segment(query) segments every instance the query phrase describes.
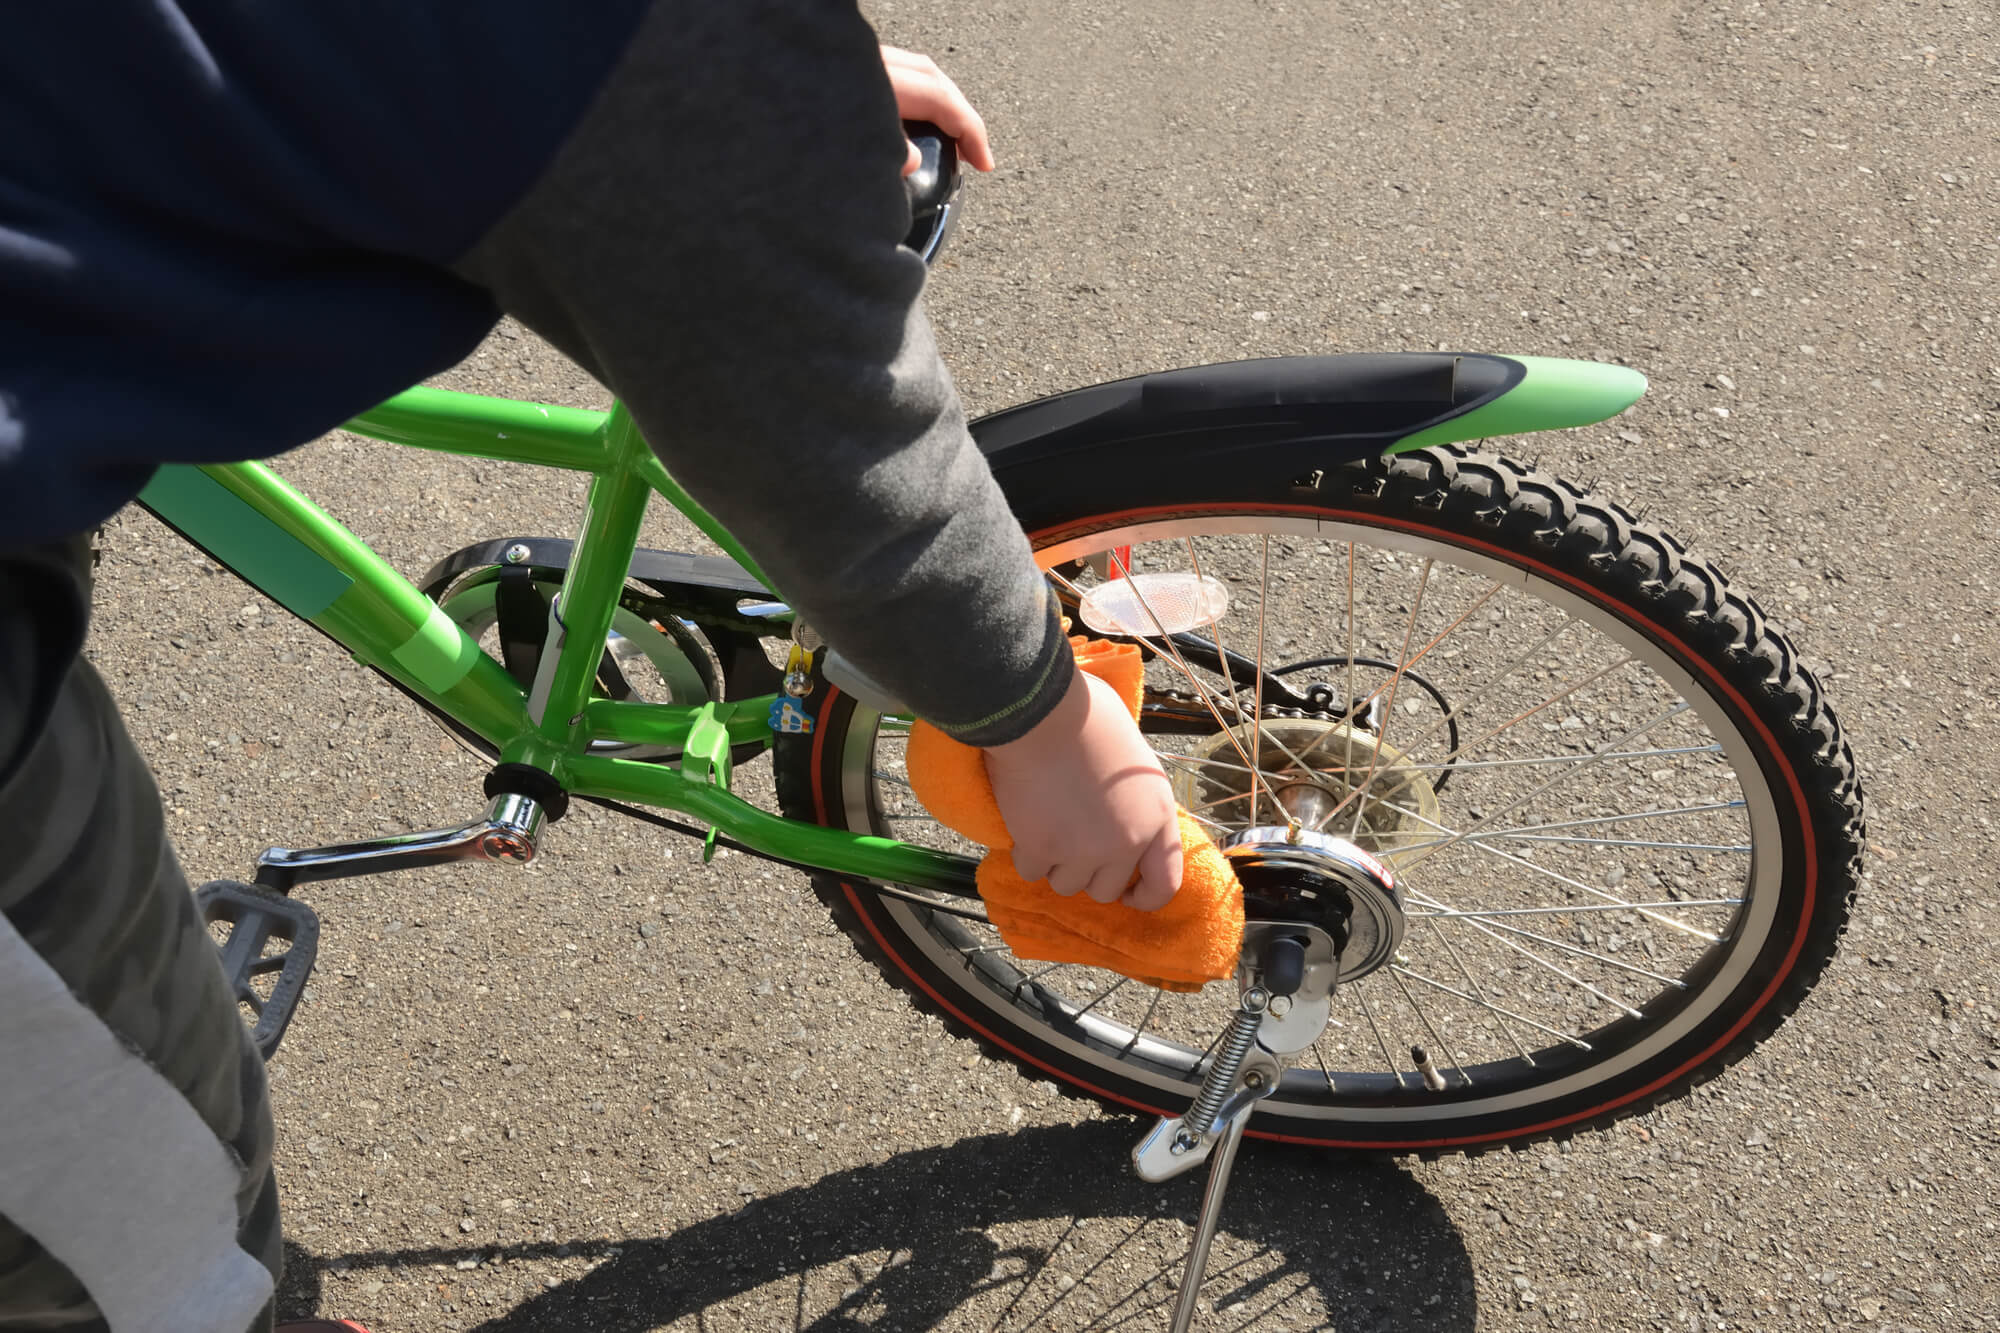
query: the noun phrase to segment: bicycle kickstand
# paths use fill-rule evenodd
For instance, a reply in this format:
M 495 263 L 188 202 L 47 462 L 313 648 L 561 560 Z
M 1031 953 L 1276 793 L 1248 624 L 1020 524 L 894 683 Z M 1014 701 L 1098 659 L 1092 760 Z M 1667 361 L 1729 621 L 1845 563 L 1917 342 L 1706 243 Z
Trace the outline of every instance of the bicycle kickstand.
M 1194 1101 L 1184 1116 L 1162 1118 L 1133 1151 L 1134 1166 L 1141 1178 L 1160 1183 L 1209 1161 L 1209 1175 L 1171 1326 L 1172 1333 L 1187 1333 L 1192 1321 L 1235 1157 L 1249 1118 L 1259 1102 L 1276 1091 L 1286 1062 L 1317 1039 L 1328 1021 L 1337 969 L 1337 946 L 1324 929 L 1304 922 L 1260 921 L 1248 923 L 1238 974 L 1239 1003 Z

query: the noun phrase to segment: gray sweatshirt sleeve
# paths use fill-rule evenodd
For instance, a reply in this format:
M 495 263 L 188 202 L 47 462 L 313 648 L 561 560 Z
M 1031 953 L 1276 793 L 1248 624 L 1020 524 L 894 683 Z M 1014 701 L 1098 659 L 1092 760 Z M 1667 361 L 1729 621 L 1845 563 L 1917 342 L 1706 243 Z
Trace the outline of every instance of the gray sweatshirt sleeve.
M 848 0 L 729 0 L 729 4 L 660 0 L 595 103 L 530 193 L 455 267 L 617 393 L 674 476 L 742 541 L 792 604 L 845 658 L 951 735 L 985 746 L 1017 738 L 1055 706 L 1074 670 L 1054 605 L 1024 537 L 975 445 L 919 302 L 924 266 L 898 243 L 908 226 L 899 124 L 873 33 Z

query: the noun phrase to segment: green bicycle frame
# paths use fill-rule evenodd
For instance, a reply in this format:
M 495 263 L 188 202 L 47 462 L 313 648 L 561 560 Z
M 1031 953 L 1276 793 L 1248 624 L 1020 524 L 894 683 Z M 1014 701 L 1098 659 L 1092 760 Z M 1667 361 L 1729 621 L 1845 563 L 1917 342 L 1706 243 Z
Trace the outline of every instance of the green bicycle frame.
M 260 464 L 162 468 L 141 502 L 234 572 L 495 749 L 503 762 L 533 765 L 573 794 L 643 803 L 693 816 L 763 853 L 855 877 L 964 893 L 970 891 L 969 861 L 906 843 L 782 819 L 728 793 L 729 756 L 737 745 L 772 740 L 767 720 L 772 697 L 690 706 L 594 698 L 593 686 L 648 502 L 661 495 L 769 589 L 741 545 L 670 477 L 621 405 L 601 413 L 419 388 L 407 391 L 348 423 L 358 433 L 435 451 L 583 472 L 591 477 L 584 523 L 570 554 L 534 688 L 525 690 L 439 607 L 340 524 Z M 1328 436 L 1306 417 L 1356 401 L 1402 401 L 1409 428 L 1400 436 L 1364 429 L 1345 446 L 1351 455 L 1595 422 L 1624 409 L 1645 389 L 1643 377 L 1622 367 L 1541 359 L 1412 354 L 1327 365 L 1314 386 L 1270 368 L 1198 367 L 1151 376 L 1167 418 L 1189 406 L 1210 429 L 1221 412 L 1257 428 L 1295 431 L 1282 462 L 1325 454 Z M 995 431 L 1027 431 L 1072 445 L 1142 436 L 1167 424 L 1144 415 L 1145 393 L 1126 380 L 1028 404 L 992 418 Z M 594 742 L 640 743 L 680 751 L 679 768 L 590 752 Z M 1459 394 L 1461 362 L 1481 368 Z
M 501 761 L 540 767 L 573 794 L 642 803 L 699 818 L 757 851 L 846 875 L 962 893 L 970 888 L 969 866 L 962 859 L 891 839 L 789 821 L 753 806 L 725 789 L 732 747 L 772 739 L 767 718 L 772 697 L 700 705 L 650 704 L 592 697 L 598 667 L 649 501 L 661 495 L 747 570 L 770 586 L 738 542 L 668 475 L 621 405 L 605 414 L 417 387 L 348 423 L 356 433 L 434 451 L 589 473 L 587 509 L 558 598 L 558 651 L 527 692 L 438 606 L 344 526 L 260 463 L 164 467 L 139 499 L 143 505 L 234 573 L 499 751 Z M 681 749 L 680 767 L 590 754 L 594 741 L 654 744 Z

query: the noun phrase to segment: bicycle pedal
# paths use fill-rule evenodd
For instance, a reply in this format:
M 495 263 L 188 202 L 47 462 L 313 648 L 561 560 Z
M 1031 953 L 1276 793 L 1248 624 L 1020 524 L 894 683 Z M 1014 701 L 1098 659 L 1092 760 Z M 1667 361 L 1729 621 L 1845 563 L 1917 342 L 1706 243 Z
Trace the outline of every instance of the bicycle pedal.
M 319 923 L 315 912 L 304 903 L 272 891 L 239 882 L 220 880 L 204 884 L 194 892 L 204 923 L 226 923 L 230 930 L 220 945 L 222 967 L 236 1000 L 254 1015 L 252 1036 L 262 1057 L 268 1061 L 280 1045 L 316 959 Z M 256 983 L 275 974 L 267 990 Z M 275 952 L 269 948 L 274 941 L 288 946 Z

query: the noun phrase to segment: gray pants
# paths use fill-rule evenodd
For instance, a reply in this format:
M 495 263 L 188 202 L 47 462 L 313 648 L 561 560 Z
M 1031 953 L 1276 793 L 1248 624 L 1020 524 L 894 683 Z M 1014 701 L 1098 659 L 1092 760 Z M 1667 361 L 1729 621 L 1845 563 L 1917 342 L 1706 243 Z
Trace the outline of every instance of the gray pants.
M 278 1203 L 271 1163 L 273 1130 L 264 1074 L 164 831 L 161 799 L 102 682 L 79 652 L 88 603 L 87 549 L 79 542 L 66 548 L 0 552 L 0 829 L 10 844 L 0 860 L 0 1320 L 0 1329 L 149 1330 L 172 1333 L 268 1329 L 280 1256 Z

